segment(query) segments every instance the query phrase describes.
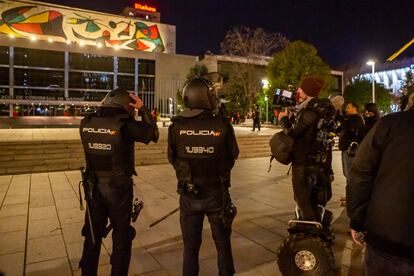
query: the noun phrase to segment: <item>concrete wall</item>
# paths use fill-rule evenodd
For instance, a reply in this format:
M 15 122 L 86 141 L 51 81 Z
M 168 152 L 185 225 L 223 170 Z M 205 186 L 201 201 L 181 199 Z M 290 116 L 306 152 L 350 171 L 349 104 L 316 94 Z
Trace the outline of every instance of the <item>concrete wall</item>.
M 177 90 L 182 88 L 186 80 L 186 77 L 191 67 L 193 67 L 198 61 L 198 57 L 194 56 L 161 54 L 156 54 L 156 73 L 155 96 L 155 101 L 159 108 L 161 115 L 171 115 L 171 110 L 169 106 L 171 103 L 170 97 L 172 100 L 173 110 L 172 114 L 176 114 L 176 96 Z

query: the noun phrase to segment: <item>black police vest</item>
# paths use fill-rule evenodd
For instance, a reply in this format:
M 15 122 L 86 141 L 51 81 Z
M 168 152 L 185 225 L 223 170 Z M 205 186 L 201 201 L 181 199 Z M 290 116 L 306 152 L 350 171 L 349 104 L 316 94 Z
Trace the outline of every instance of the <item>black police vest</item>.
M 123 120 L 125 116 L 121 115 L 113 117 L 108 117 L 93 115 L 84 118 L 81 122 L 80 127 L 80 133 L 81 139 L 85 153 L 85 157 L 87 165 L 87 169 L 97 172 L 111 173 L 113 175 L 126 175 L 131 176 L 134 172 L 134 143 L 126 143 L 122 136 L 121 129 L 124 124 Z
M 227 125 L 221 119 L 213 118 L 198 119 L 196 118 L 178 118 L 174 120 L 174 130 L 176 155 L 178 160 L 187 162 L 190 164 L 192 180 L 197 184 L 209 183 L 214 182 L 219 182 L 220 175 L 226 173 L 221 171 L 221 165 L 226 156 L 225 144 L 227 133 Z
M 175 130 L 176 131 L 175 136 L 177 159 L 193 160 L 204 159 L 218 159 L 224 157 L 224 146 L 227 129 L 225 125 L 219 120 L 213 118 L 211 119 L 183 119 L 175 122 L 176 125 Z

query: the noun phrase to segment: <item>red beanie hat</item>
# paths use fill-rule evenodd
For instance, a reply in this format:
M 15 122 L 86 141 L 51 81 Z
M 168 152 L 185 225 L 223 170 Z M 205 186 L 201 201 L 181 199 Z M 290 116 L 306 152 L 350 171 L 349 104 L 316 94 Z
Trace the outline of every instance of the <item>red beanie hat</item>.
M 320 92 L 324 87 L 325 86 L 325 82 L 323 78 L 319 77 L 307 77 L 301 80 L 299 88 L 300 87 L 305 93 L 305 94 L 311 97 L 318 97 L 320 93 Z

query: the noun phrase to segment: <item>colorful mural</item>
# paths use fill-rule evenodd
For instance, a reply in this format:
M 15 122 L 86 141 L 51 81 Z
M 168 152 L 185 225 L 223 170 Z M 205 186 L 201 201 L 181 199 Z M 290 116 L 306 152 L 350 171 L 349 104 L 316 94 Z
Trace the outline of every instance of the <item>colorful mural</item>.
M 77 43 L 81 45 L 89 45 L 107 47 L 114 47 L 122 49 L 136 50 L 154 52 L 175 52 L 175 49 L 167 49 L 164 43 L 163 32 L 160 32 L 159 27 L 165 29 L 164 33 L 170 35 L 171 31 L 170 26 L 156 23 L 139 21 L 124 17 L 116 16 L 111 17 L 100 13 L 76 11 L 57 7 L 46 6 L 42 4 L 31 1 L 18 1 L 0 0 L 0 33 L 17 37 L 28 38 L 36 37 L 41 40 L 48 40 L 52 39 L 53 41 Z M 170 45 L 175 45 L 175 28 L 174 31 L 174 41 Z

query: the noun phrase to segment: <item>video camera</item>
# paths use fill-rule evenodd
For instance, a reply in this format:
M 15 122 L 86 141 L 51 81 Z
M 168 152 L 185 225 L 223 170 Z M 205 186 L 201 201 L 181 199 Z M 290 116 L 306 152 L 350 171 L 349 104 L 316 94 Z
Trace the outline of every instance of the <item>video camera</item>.
M 296 105 L 296 92 L 282 89 L 276 89 L 275 92 L 273 100 L 273 105 L 276 107 L 280 107 L 282 108 L 294 106 Z

